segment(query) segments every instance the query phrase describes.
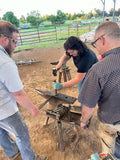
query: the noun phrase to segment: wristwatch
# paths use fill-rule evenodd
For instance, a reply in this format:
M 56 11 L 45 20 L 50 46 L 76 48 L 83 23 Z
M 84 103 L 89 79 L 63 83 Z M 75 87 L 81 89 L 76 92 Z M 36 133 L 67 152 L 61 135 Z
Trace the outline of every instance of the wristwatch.
M 80 119 L 80 122 L 86 125 L 88 124 L 89 120 L 85 121 L 82 121 L 82 116 Z

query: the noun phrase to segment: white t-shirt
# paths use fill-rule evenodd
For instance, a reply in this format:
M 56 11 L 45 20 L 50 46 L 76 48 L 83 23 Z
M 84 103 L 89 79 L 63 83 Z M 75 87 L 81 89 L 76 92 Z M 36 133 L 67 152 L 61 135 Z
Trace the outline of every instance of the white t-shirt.
M 23 87 L 23 85 L 20 79 L 17 67 L 15 63 L 9 56 L 2 46 L 0 46 L 0 120 L 7 118 L 12 115 L 16 113 L 18 110 L 18 108 L 15 100 L 11 92 L 16 92 L 22 89 Z

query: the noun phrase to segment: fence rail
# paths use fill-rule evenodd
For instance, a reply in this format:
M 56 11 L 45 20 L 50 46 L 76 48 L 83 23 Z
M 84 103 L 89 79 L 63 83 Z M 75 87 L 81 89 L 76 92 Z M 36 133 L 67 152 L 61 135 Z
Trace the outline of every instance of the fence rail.
M 62 24 L 58 26 L 53 25 L 47 26 L 40 28 L 41 27 L 36 28 L 22 29 L 19 30 L 18 45 L 19 46 L 30 45 L 39 43 L 52 41 L 55 42 L 58 40 L 61 40 L 66 39 L 70 36 L 79 36 L 94 29 L 95 25 L 88 24 L 84 25 L 77 24 L 75 25 L 70 24 L 72 25 L 68 25 Z
M 34 28 L 24 29 L 20 29 L 19 32 L 20 33 L 18 39 L 18 46 L 21 46 L 26 45 L 39 43 L 47 41 L 51 41 L 55 40 L 55 41 L 57 40 L 56 27 L 52 26 L 51 29 L 50 27 L 48 31 L 48 29 Z

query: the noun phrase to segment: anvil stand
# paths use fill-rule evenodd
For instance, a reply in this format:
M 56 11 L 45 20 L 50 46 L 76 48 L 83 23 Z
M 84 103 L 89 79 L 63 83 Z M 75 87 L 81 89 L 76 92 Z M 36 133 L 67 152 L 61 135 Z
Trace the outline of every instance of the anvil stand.
M 55 114 L 55 116 L 53 112 L 53 114 L 51 113 L 50 115 L 50 113 L 47 109 L 46 111 L 47 118 L 46 123 L 46 127 L 48 124 L 48 122 L 50 117 L 56 120 L 57 122 L 58 128 L 58 132 L 59 138 L 60 148 L 61 152 L 64 152 L 64 145 L 62 133 L 62 121 L 64 120 L 60 120 L 60 119 L 59 115 Z M 68 110 L 68 118 L 70 122 L 70 111 L 71 105 L 69 105 Z M 62 104 L 61 103 L 61 105 L 62 105 Z M 59 108 L 59 107 L 58 106 L 58 108 Z M 56 110 L 56 109 L 55 108 L 55 110 Z M 54 111 L 54 110 L 53 109 L 53 111 Z
M 57 82 L 61 83 L 62 82 L 62 78 L 63 76 L 63 81 L 66 82 L 72 79 L 71 76 L 70 70 L 71 70 L 69 66 L 65 66 L 67 65 L 66 64 L 62 65 L 61 69 L 57 71 Z M 55 62 L 51 62 L 50 64 L 55 65 L 57 65 L 59 61 Z
M 55 108 L 50 110 L 45 110 L 46 112 L 47 117 L 46 124 L 47 127 L 48 123 L 50 117 L 56 120 L 57 122 L 58 127 L 58 131 L 60 147 L 61 152 L 64 152 L 64 145 L 62 133 L 62 122 L 72 125 L 73 125 L 77 128 L 80 124 L 80 119 L 79 121 L 81 114 L 80 112 L 74 113 L 71 111 L 71 108 L 74 107 L 70 105 L 72 104 L 77 100 L 77 98 L 69 96 L 59 93 L 56 96 L 53 91 L 46 91 L 38 89 L 35 90 L 45 98 L 47 96 L 48 99 L 41 105 L 40 106 L 39 108 L 40 110 L 42 105 L 42 108 L 44 103 L 45 105 L 48 100 L 50 105 L 51 100 L 52 98 L 54 103 L 51 103 L 52 104 L 52 108 Z M 69 104 L 69 106 L 64 106 L 60 103 L 56 103 L 59 101 L 63 103 L 68 104 Z M 67 116 L 67 121 L 65 121 L 64 117 L 65 119 Z M 75 118 L 74 119 L 72 118 L 73 114 Z M 55 105 L 57 104 L 57 109 Z
M 61 121 L 57 121 L 58 129 L 59 140 L 60 146 L 60 151 L 63 152 L 64 152 L 64 145 L 62 133 L 62 125 Z M 50 117 L 47 117 L 47 121 L 49 118 Z M 47 124 L 46 123 L 46 125 L 47 125 Z

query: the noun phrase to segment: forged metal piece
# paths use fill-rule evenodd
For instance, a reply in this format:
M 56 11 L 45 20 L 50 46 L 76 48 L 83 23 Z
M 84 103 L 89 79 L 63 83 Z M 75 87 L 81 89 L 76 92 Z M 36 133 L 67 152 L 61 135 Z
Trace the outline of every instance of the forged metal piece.
M 47 91 L 39 89 L 34 89 L 42 96 L 47 96 L 47 98 L 50 96 L 52 96 L 57 99 L 67 103 L 68 104 L 73 104 L 77 99 L 77 98 L 70 96 L 60 93 L 59 92 L 56 96 L 54 91 Z

